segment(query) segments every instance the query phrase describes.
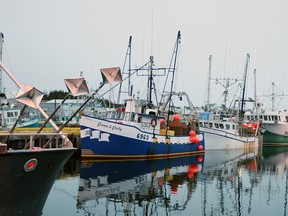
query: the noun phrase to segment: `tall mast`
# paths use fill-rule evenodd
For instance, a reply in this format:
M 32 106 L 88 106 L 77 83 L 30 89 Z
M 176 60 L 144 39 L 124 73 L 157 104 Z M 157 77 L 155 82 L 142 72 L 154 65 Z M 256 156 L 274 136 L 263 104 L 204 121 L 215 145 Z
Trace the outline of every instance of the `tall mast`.
M 208 89 L 207 98 L 207 111 L 211 110 L 210 109 L 210 88 L 211 88 L 210 86 L 211 72 L 212 59 L 212 55 L 209 55 L 209 66 L 208 81 L 208 87 L 207 91 Z
M 128 47 L 126 53 L 126 55 L 122 72 L 122 78 L 125 72 L 125 68 L 127 57 L 127 56 L 129 57 L 128 62 L 129 66 L 128 64 L 128 74 L 127 72 L 128 80 L 128 88 L 127 92 L 123 92 L 122 89 L 122 82 L 120 83 L 118 95 L 117 102 L 117 104 L 120 104 L 120 101 L 121 93 L 128 93 L 128 96 L 132 96 L 132 92 L 131 79 L 131 48 L 132 40 L 132 36 L 130 36 L 129 39 Z
M 153 60 L 153 56 L 150 56 L 150 69 L 148 77 L 148 88 L 147 88 L 149 92 L 147 94 L 147 107 L 152 108 L 153 106 L 152 97 L 153 81 L 153 67 L 154 63 Z
M 240 116 L 242 117 L 243 112 L 244 108 L 245 93 L 246 89 L 247 75 L 248 67 L 250 59 L 250 54 L 247 54 L 247 58 L 245 67 L 243 83 L 243 90 L 242 94 L 241 103 Z
M 256 113 L 258 109 L 257 106 L 257 99 L 256 84 L 256 69 L 254 69 L 254 106 L 256 110 Z
M 171 105 L 172 101 L 171 103 L 171 100 L 173 92 L 174 79 L 175 75 L 176 65 L 177 61 L 178 49 L 179 45 L 181 42 L 181 35 L 180 31 L 178 31 L 177 38 L 174 51 L 173 53 L 174 59 L 174 63 L 172 69 L 173 70 L 169 72 L 172 72 L 171 86 L 170 91 L 169 101 L 168 112 L 167 122 L 169 122 L 170 113 Z M 170 66 L 169 69 L 170 71 Z M 167 137 L 167 134 L 166 135 Z
M 4 39 L 4 37 L 3 33 L 0 32 L 0 62 L 2 62 L 2 51 Z M 2 69 L 0 66 L 0 92 L 2 92 Z

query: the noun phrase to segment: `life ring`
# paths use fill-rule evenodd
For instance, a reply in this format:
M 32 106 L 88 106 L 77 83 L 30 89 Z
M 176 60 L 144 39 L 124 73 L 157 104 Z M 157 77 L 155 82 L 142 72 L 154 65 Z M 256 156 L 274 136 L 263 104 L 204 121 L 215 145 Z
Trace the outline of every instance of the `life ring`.
M 151 126 L 154 127 L 157 125 L 157 120 L 155 118 L 151 120 Z

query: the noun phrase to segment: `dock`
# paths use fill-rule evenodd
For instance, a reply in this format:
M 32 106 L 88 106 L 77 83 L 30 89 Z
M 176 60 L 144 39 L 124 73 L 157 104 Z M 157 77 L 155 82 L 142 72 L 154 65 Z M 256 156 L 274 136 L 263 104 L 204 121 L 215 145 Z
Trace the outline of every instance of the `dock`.
M 34 127 L 36 128 L 15 128 L 14 132 L 12 134 L 8 132 L 10 131 L 5 130 L 1 130 L 0 133 L 0 137 L 7 138 L 8 136 L 10 140 L 13 140 L 13 146 L 16 145 L 22 146 L 27 144 L 27 136 L 30 134 L 37 134 L 38 129 L 40 128 Z M 66 127 L 64 128 L 63 128 L 62 132 L 68 136 L 69 140 L 73 143 L 73 147 L 77 148 L 75 155 L 78 158 L 82 157 L 81 156 L 81 152 L 80 131 L 80 127 Z M 43 128 L 41 132 L 41 134 L 46 134 L 44 133 L 50 134 L 55 132 L 54 128 Z M 40 140 L 41 139 L 36 136 L 34 141 L 41 144 L 38 145 L 42 146 L 44 143 L 45 145 L 45 140 Z

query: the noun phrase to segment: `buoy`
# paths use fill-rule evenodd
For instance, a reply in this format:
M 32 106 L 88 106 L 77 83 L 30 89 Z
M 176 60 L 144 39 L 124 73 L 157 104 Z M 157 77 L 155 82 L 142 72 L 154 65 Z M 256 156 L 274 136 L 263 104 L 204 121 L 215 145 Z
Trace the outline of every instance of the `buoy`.
M 235 118 L 234 115 L 231 119 L 232 122 L 235 122 Z
M 173 117 L 173 120 L 178 120 L 176 121 L 180 120 L 180 116 L 177 114 L 176 113 Z
M 195 136 L 193 137 L 190 136 L 189 140 L 191 141 L 189 142 L 196 144 L 200 142 L 198 141 L 200 141 L 198 137 Z
M 247 123 L 242 123 L 242 128 L 247 128 Z
M 252 122 L 252 127 L 255 128 L 257 128 L 258 124 L 259 123 L 255 122 L 253 124 Z
M 248 122 L 247 127 L 252 128 L 252 124 L 250 122 L 249 124 Z
M 165 119 L 160 119 L 160 124 L 161 124 L 165 123 Z
M 195 137 L 196 136 L 196 132 L 192 130 L 189 132 L 189 136 L 191 137 Z
M 196 148 L 200 151 L 202 151 L 203 150 L 203 146 L 201 145 L 200 145 Z

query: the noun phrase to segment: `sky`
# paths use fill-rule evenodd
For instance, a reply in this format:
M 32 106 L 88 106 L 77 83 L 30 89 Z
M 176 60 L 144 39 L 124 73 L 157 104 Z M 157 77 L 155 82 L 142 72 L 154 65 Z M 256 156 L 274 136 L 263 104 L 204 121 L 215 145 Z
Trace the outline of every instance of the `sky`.
M 273 82 L 282 95 L 288 94 L 287 76 L 288 66 L 288 30 L 287 26 L 288 14 L 288 2 L 284 0 L 177 0 L 123 0 L 119 1 L 115 0 L 0 0 L 0 30 L 4 35 L 4 39 L 2 59 L 4 65 L 10 70 L 20 83 L 32 85 L 44 92 L 48 92 L 52 90 L 66 90 L 63 79 L 75 77 L 79 77 L 82 71 L 90 89 L 96 89 L 102 80 L 99 72 L 100 68 L 119 66 L 123 70 L 129 39 L 132 35 L 131 58 L 132 69 L 147 63 L 150 56 L 154 56 L 155 64 L 159 67 L 168 67 L 177 37 L 177 32 L 181 30 L 181 42 L 176 74 L 175 90 L 186 92 L 195 106 L 202 106 L 207 100 L 207 86 L 209 67 L 209 56 L 212 55 L 211 70 L 211 86 L 210 103 L 223 103 L 223 81 L 229 79 L 243 79 L 248 54 L 249 54 L 247 94 L 254 98 L 254 77 L 256 77 L 256 94 L 264 100 L 267 107 L 271 105 L 271 97 L 261 97 L 271 95 L 271 87 Z M 132 78 L 134 94 L 139 91 L 141 98 L 145 93 L 144 77 Z M 3 73 L 3 84 L 7 95 L 15 95 L 18 87 L 12 83 L 7 76 Z M 275 104 L 284 108 L 288 107 L 287 96 L 277 98 L 282 102 Z M 231 81 L 229 91 L 234 92 L 238 85 Z M 163 77 L 156 77 L 156 85 L 163 83 Z M 222 79 L 222 84 L 215 84 L 215 78 Z

